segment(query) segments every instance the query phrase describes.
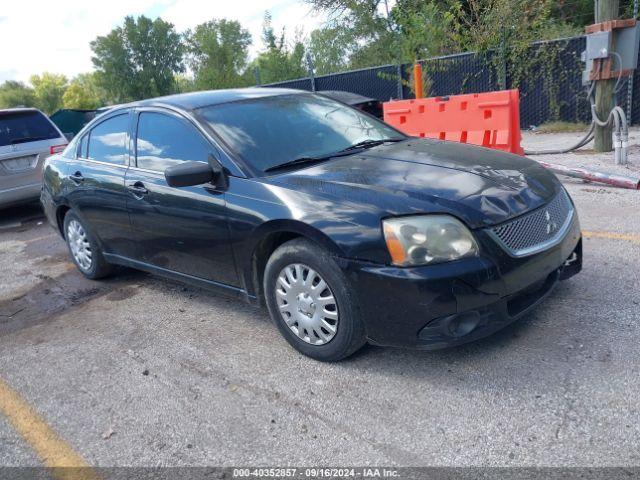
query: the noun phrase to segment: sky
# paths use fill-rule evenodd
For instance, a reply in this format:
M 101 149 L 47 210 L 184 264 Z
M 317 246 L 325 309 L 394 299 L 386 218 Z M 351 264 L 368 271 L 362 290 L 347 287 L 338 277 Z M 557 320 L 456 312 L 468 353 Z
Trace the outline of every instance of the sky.
M 322 25 L 324 19 L 315 13 L 309 5 L 300 0 L 70 0 L 0 0 L 0 83 L 6 80 L 18 80 L 27 82 L 31 75 L 46 71 L 65 74 L 70 79 L 76 74 L 92 70 L 90 43 L 97 35 L 104 35 L 121 23 L 126 14 L 136 16 L 143 14 L 151 18 L 160 17 L 174 24 L 179 32 L 214 18 L 225 18 L 238 21 L 252 33 L 254 42 L 250 49 L 251 57 L 262 49 L 260 34 L 265 10 L 270 10 L 276 32 L 285 27 L 292 37 L 297 27 L 305 34 Z

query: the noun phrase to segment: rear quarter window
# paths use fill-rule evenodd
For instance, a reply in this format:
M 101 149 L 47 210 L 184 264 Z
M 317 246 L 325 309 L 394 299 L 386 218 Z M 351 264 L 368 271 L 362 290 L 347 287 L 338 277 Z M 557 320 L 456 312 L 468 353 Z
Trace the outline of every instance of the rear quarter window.
M 83 158 L 87 158 L 87 150 L 89 134 L 88 133 L 84 135 L 83 135 L 81 139 L 77 141 L 76 150 L 76 157 Z
M 129 115 L 125 113 L 110 118 L 100 123 L 92 128 L 88 136 L 88 144 L 86 157 L 93 160 L 120 165 L 126 164 L 127 150 L 126 144 L 129 121 Z
M 24 143 L 43 140 L 57 139 L 61 136 L 50 120 L 38 111 L 9 111 L 7 112 L 0 112 L 0 146 Z

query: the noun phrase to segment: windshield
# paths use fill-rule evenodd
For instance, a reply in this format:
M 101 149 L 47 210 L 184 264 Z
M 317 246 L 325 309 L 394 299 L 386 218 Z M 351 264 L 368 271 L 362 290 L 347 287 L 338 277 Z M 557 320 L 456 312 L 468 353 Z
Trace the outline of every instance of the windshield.
M 401 139 L 405 137 L 387 125 L 354 109 L 323 97 L 306 94 L 291 94 L 234 102 L 202 108 L 197 111 L 215 132 L 238 154 L 255 169 L 263 172 L 273 166 L 305 157 L 324 157 L 363 141 L 372 140 Z
M 54 139 L 61 136 L 49 120 L 41 113 L 37 111 L 18 111 L 16 112 L 0 112 L 0 146 L 3 146 L 41 140 Z

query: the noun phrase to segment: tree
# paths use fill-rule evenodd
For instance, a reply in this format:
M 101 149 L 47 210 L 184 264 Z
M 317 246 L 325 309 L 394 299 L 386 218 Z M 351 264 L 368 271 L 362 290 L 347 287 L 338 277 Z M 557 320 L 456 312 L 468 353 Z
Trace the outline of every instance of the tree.
M 328 13 L 331 26 L 330 30 L 351 32 L 349 44 L 354 47 L 347 49 L 348 62 L 352 68 L 357 68 L 383 64 L 412 62 L 416 59 L 440 54 L 447 50 L 447 29 L 451 15 L 447 15 L 448 8 L 443 1 L 399 0 L 392 2 L 385 0 L 308 0 L 312 5 Z
M 36 106 L 48 115 L 63 107 L 63 96 L 68 84 L 67 78 L 64 75 L 45 72 L 40 75 L 31 75 L 30 82 L 33 86 Z
M 575 26 L 565 23 L 554 15 L 558 7 L 557 0 L 532 0 L 524 4 L 519 0 L 466 0 L 453 2 L 450 9 L 452 17 L 453 38 L 459 49 L 466 50 L 487 50 L 493 48 L 498 48 L 504 43 L 510 46 L 517 45 L 528 47 L 531 42 L 543 39 L 550 39 L 579 33 Z
M 582 30 L 584 26 L 594 23 L 594 4 L 593 0 L 557 0 L 552 7 L 552 15 L 561 22 L 575 26 Z M 622 17 L 633 17 L 632 11 Z M 629 7 L 633 8 L 633 2 L 626 2 Z
M 313 60 L 316 75 L 320 75 L 338 72 L 342 71 L 348 68 L 348 54 L 355 49 L 353 38 L 350 31 L 340 26 L 334 26 L 317 29 L 311 32 L 308 44 L 307 49 Z
M 112 101 L 118 103 L 169 94 L 175 91 L 175 74 L 184 71 L 183 57 L 185 48 L 181 37 L 175 30 L 172 24 L 164 21 L 160 18 L 152 20 L 142 15 L 136 19 L 127 16 L 122 27 L 117 27 L 105 36 L 99 36 L 90 44 L 93 52 L 92 62 L 96 68 L 100 82 Z
M 305 0 L 316 9 L 326 12 L 332 27 L 339 26 L 352 32 L 356 47 L 348 53 L 350 67 L 363 67 L 391 63 L 404 63 L 433 56 L 462 51 L 477 51 L 510 46 L 510 42 L 529 43 L 536 40 L 557 38 L 579 33 L 580 27 L 590 20 L 583 12 L 590 0 L 532 0 L 525 2 L 521 0 L 397 0 L 393 2 L 386 0 Z M 580 19 L 570 10 L 574 4 L 580 7 Z
M 438 2 L 417 0 L 402 0 L 390 11 L 397 35 L 395 39 L 395 46 L 399 51 L 399 55 L 402 60 L 409 62 L 449 53 L 453 50 L 458 50 L 452 45 L 450 32 L 452 27 L 453 15 L 441 6 Z
M 286 36 L 284 27 L 279 36 L 276 35 L 272 26 L 270 13 L 266 11 L 263 25 L 262 40 L 265 48 L 250 65 L 250 69 L 258 67 L 262 83 L 270 83 L 303 77 L 307 75 L 307 71 L 303 64 L 305 49 L 298 33 L 294 39 L 292 48 L 287 43 Z
M 189 56 L 189 62 L 191 69 L 194 73 L 196 89 L 216 89 L 242 86 L 244 82 L 242 74 L 247 65 L 248 49 L 252 42 L 251 34 L 236 21 L 223 19 L 218 20 L 214 19 L 199 25 L 192 31 L 187 31 L 185 35 Z
M 195 81 L 193 78 L 182 73 L 180 73 L 175 75 L 174 79 L 176 87 L 176 93 L 184 93 L 191 92 L 196 90 Z
M 392 8 L 387 0 L 307 0 L 314 8 L 325 12 L 328 16 L 330 27 L 340 27 L 351 32 L 356 46 L 349 54 L 349 63 L 351 68 L 358 68 L 389 63 L 398 63 L 400 55 L 396 44 L 397 34 L 397 27 L 394 23 L 391 13 Z
M 6 80 L 0 87 L 0 108 L 9 108 L 22 106 L 27 107 L 33 107 L 35 104 L 35 94 L 33 89 L 22 82 L 11 80 Z
M 98 84 L 98 80 L 95 73 L 87 73 L 85 74 L 80 74 L 71 81 L 63 96 L 63 103 L 65 108 L 86 109 L 95 109 L 106 104 L 105 94 Z

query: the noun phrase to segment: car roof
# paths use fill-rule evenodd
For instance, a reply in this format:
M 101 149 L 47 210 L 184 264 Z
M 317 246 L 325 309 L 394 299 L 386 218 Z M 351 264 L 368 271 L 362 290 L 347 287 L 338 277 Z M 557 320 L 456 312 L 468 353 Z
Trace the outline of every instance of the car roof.
M 377 99 L 346 91 L 336 90 L 324 90 L 316 92 L 318 93 L 352 106 L 355 105 L 371 102 L 378 102 Z
M 273 96 L 289 94 L 298 94 L 303 92 L 299 90 L 279 88 L 254 88 L 229 89 L 202 91 L 178 94 L 144 100 L 131 103 L 126 105 L 127 107 L 146 106 L 169 106 L 180 109 L 187 110 L 192 110 L 208 106 L 242 100 L 268 97 Z

